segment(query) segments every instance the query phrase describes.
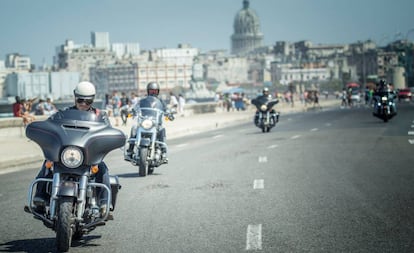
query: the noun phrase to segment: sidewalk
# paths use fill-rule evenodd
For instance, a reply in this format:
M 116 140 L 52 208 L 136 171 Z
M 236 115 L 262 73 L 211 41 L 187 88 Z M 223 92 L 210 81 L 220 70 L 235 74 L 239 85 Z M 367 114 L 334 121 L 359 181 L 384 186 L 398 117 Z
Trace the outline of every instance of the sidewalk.
M 205 131 L 217 129 L 246 122 L 253 124 L 254 109 L 251 105 L 246 111 L 232 111 L 228 112 L 219 110 L 215 113 L 196 114 L 183 117 L 177 116 L 174 121 L 168 121 L 164 123 L 167 135 L 167 140 L 181 137 L 185 135 L 190 135 Z M 23 128 L 16 127 L 1 131 L 0 140 L 0 170 L 3 171 L 16 167 L 31 164 L 39 164 L 44 159 L 41 149 L 37 144 L 26 137 Z M 281 113 L 281 121 L 283 121 L 283 115 L 298 112 L 302 112 L 308 110 L 312 110 L 312 107 L 305 108 L 299 103 L 292 107 L 282 102 L 274 108 Z M 320 103 L 322 108 L 339 107 L 341 100 L 332 99 L 326 100 L 321 98 Z M 126 126 L 122 126 L 116 127 L 128 135 L 130 134 L 131 120 L 129 120 Z M 114 126 L 114 121 L 112 125 Z

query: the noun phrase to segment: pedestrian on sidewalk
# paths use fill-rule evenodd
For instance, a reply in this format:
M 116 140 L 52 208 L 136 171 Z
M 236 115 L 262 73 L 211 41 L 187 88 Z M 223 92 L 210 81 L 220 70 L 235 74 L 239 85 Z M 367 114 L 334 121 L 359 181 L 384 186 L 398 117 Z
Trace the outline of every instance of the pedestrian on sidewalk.
M 184 109 L 186 102 L 186 101 L 182 94 L 179 94 L 178 103 L 178 112 L 181 117 L 184 117 Z
M 170 100 L 169 104 L 171 109 L 176 109 L 177 111 L 178 107 L 178 100 L 176 96 L 175 96 L 173 92 L 170 92 Z

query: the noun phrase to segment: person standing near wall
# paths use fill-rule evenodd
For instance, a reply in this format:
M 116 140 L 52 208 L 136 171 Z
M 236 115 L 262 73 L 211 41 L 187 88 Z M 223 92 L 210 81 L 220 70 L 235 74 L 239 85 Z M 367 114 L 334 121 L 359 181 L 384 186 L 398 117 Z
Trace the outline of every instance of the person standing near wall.
M 179 94 L 178 103 L 178 112 L 182 118 L 183 116 L 184 118 L 184 109 L 186 101 L 182 94 Z

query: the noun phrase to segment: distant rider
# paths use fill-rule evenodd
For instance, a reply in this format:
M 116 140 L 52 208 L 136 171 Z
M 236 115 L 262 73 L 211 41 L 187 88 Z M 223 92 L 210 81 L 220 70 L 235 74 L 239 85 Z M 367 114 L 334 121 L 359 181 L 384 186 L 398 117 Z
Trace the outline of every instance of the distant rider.
M 272 100 L 272 97 L 269 91 L 269 88 L 265 87 L 264 87 L 262 91 L 262 95 L 260 95 L 253 100 L 252 102 L 254 105 L 254 101 L 262 101 L 266 102 Z M 275 113 L 277 112 L 272 108 L 271 112 L 270 110 L 271 115 L 275 115 L 274 118 L 276 124 L 279 120 L 279 113 Z M 254 116 L 254 121 L 255 125 L 258 125 L 259 121 L 259 111 L 256 111 L 255 118 Z M 275 100 L 277 100 L 276 98 Z
M 391 111 L 395 114 L 397 113 L 397 109 L 395 104 L 395 100 L 397 96 L 394 90 L 392 90 L 390 84 L 387 83 L 384 79 L 380 79 L 378 83 L 377 84 L 376 89 L 373 94 L 374 106 L 374 114 L 378 114 L 379 107 L 378 104 L 381 103 L 381 97 L 386 96 L 390 102 L 391 100 L 392 102 L 391 107 Z

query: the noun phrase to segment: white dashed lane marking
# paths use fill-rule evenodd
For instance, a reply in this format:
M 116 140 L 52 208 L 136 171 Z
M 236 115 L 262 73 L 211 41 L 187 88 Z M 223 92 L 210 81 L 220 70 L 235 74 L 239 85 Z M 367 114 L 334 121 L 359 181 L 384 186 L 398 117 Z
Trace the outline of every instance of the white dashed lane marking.
M 296 136 L 292 136 L 291 139 L 296 139 L 300 137 L 300 135 L 294 135 Z
M 184 144 L 179 144 L 174 147 L 180 148 L 188 145 L 188 143 L 182 143 Z
M 268 147 L 268 149 L 272 149 L 278 147 L 278 145 L 274 144 L 276 145 L 272 145 Z
M 267 157 L 265 156 L 261 156 L 258 158 L 258 162 L 261 163 L 263 163 L 267 162 Z
M 215 138 L 213 139 L 219 138 L 223 136 L 224 135 L 220 134 L 212 137 Z
M 314 128 L 309 131 L 318 131 L 320 129 L 316 128 Z
M 248 225 L 247 230 L 246 246 L 246 250 L 261 250 L 262 248 L 262 224 L 259 224 L 255 225 Z
M 408 135 L 414 135 L 414 131 L 408 131 Z
M 256 179 L 255 181 L 254 179 L 253 185 L 253 189 L 263 189 L 264 187 L 264 179 Z
M 414 139 L 410 139 L 407 141 L 411 144 L 414 144 Z

